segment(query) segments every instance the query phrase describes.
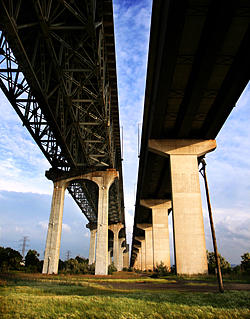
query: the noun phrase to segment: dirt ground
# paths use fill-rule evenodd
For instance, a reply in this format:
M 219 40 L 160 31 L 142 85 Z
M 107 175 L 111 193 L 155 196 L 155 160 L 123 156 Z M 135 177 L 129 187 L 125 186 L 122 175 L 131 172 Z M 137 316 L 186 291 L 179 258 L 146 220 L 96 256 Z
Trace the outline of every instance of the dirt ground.
M 130 283 L 128 282 L 110 282 L 106 281 L 104 282 L 98 282 L 98 284 L 111 288 L 121 290 L 173 290 L 187 292 L 214 292 L 218 291 L 218 287 L 216 283 L 211 283 L 200 281 L 178 281 L 175 283 L 171 282 L 171 283 L 165 282 L 167 283 L 153 283 L 145 281 L 135 282 Z M 241 290 L 250 291 L 250 284 L 230 283 L 224 283 L 224 290 Z

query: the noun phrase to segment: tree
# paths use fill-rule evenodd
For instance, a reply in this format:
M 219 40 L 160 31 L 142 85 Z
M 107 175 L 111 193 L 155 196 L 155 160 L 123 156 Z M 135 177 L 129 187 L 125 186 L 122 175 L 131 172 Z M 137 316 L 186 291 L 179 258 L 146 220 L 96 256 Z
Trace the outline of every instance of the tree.
M 25 258 L 25 266 L 28 271 L 32 272 L 36 272 L 40 270 L 40 262 L 38 256 L 39 258 L 39 253 L 35 250 L 29 250 L 26 255 Z
M 241 263 L 241 267 L 242 271 L 249 273 L 250 273 L 250 253 L 246 252 L 248 253 L 244 253 L 241 257 L 242 259 Z
M 216 261 L 214 252 L 208 252 L 207 250 L 207 255 L 208 269 L 209 273 L 215 273 L 216 265 Z M 231 271 L 231 266 L 229 262 L 222 256 L 219 253 L 220 265 L 222 273 L 226 273 Z
M 17 270 L 20 269 L 21 265 L 20 264 L 22 260 L 22 258 L 21 254 L 17 251 L 9 247 L 5 248 L 4 247 L 0 247 L 0 270 L 3 271 L 7 271 L 11 269 L 13 270 Z

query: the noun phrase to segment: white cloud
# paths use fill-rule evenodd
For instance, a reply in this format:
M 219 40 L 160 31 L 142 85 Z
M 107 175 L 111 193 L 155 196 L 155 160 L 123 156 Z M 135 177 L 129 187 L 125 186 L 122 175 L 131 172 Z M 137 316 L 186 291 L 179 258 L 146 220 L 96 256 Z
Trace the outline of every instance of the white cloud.
M 67 233 L 70 233 L 71 232 L 71 228 L 68 224 L 64 224 L 63 222 L 62 226 L 62 230 Z
M 22 227 L 16 226 L 15 229 L 15 231 L 19 233 L 23 233 L 24 232 L 24 228 Z

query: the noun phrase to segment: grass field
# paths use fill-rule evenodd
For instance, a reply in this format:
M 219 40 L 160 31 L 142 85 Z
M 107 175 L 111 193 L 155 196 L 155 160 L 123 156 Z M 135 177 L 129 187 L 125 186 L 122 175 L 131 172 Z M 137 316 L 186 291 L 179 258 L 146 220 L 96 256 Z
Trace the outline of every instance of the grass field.
M 175 277 L 164 279 L 152 279 L 144 276 L 134 275 L 128 275 L 121 278 L 115 276 L 103 278 L 80 276 L 50 276 L 12 273 L 0 275 L 0 318 L 4 319 L 27 318 L 51 318 L 55 319 L 66 318 L 115 318 L 119 319 L 138 318 L 222 318 L 250 318 L 250 291 L 240 290 L 241 291 L 228 290 L 223 294 L 211 291 L 213 283 L 204 281 L 202 282 L 196 281 L 185 282 L 185 285 Z M 205 286 L 205 291 L 199 291 Z M 185 291 L 191 287 L 192 291 Z

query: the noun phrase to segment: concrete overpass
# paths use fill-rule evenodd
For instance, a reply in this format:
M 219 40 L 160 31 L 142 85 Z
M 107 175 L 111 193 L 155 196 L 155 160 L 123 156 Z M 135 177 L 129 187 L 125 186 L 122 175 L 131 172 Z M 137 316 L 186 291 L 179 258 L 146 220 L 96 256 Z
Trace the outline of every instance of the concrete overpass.
M 30 1 L 0 0 L 0 86 L 23 123 L 51 165 L 51 169 L 45 175 L 54 182 L 54 187 L 43 269 L 43 273 L 57 273 L 60 248 L 64 195 L 66 188 L 68 190 L 88 220 L 91 233 L 90 260 L 96 264 L 95 274 L 107 274 L 109 250 L 109 243 L 114 242 L 112 248 L 116 265 L 122 268 L 123 252 L 128 253 L 126 242 L 120 136 L 114 34 L 112 0 L 75 1 Z M 107 230 L 111 227 L 111 233 Z
M 207 272 L 206 252 L 198 170 L 199 159 L 216 148 L 215 139 L 250 79 L 250 1 L 220 1 L 206 0 L 202 1 L 160 0 L 153 3 L 144 111 L 135 211 L 131 258 L 131 266 L 141 269 L 151 269 L 161 262 L 170 267 L 168 213 L 173 210 L 173 227 L 176 269 L 178 274 L 195 274 Z

